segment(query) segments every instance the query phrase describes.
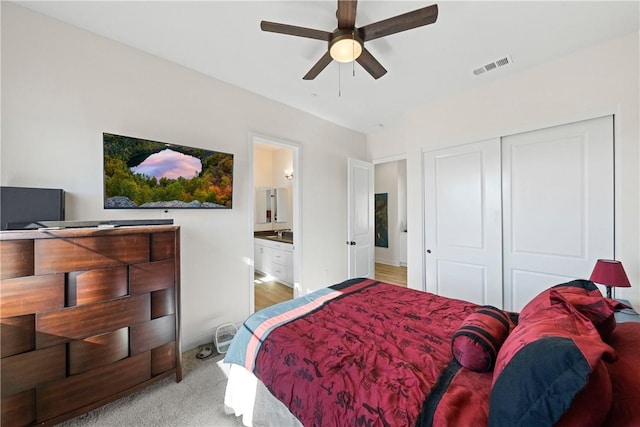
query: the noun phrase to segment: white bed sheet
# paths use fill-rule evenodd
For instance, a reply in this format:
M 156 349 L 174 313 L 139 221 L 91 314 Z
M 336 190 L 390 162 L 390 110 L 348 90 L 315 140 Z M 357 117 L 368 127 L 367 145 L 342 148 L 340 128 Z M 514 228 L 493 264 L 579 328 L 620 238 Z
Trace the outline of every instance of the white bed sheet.
M 287 409 L 285 405 L 274 397 L 262 382 L 257 379 L 251 372 L 239 365 L 231 364 L 229 370 L 224 402 L 225 413 L 237 416 L 242 416 L 243 425 L 250 427 L 303 427 L 299 420 Z

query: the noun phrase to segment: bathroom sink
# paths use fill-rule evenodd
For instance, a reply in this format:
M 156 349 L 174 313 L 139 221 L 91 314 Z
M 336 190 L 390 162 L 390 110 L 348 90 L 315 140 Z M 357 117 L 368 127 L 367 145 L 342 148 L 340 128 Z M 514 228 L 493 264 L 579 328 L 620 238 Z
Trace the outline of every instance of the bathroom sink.
M 282 237 L 280 237 L 276 235 L 263 235 L 259 236 L 256 236 L 257 238 L 274 241 L 277 241 L 285 243 L 293 243 L 293 238 L 292 236 L 288 236 L 286 235 Z

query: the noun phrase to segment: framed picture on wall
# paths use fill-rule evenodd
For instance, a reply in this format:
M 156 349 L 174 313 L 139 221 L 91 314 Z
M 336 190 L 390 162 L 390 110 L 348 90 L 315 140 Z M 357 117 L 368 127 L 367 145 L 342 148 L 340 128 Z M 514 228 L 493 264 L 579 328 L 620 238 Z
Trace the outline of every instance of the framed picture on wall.
M 375 247 L 381 247 L 388 248 L 388 193 L 379 193 L 375 195 Z

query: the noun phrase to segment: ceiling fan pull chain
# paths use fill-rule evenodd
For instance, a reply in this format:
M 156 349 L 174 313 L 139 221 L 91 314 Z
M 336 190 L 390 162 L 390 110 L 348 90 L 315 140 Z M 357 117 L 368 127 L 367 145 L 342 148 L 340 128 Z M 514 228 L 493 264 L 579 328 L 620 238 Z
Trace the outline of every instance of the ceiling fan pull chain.
M 352 33 L 352 58 L 354 58 L 352 62 L 352 76 L 355 77 L 355 30 L 353 30 Z
M 338 78 L 339 76 L 338 96 L 341 97 L 341 64 L 342 63 L 338 62 Z

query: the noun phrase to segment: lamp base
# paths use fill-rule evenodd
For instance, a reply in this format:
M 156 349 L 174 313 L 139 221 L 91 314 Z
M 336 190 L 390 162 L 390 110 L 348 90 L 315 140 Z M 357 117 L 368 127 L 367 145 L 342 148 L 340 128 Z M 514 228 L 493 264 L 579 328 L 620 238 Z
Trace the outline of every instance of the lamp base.
M 610 286 L 606 286 L 606 297 L 608 298 L 612 298 L 612 287 Z

